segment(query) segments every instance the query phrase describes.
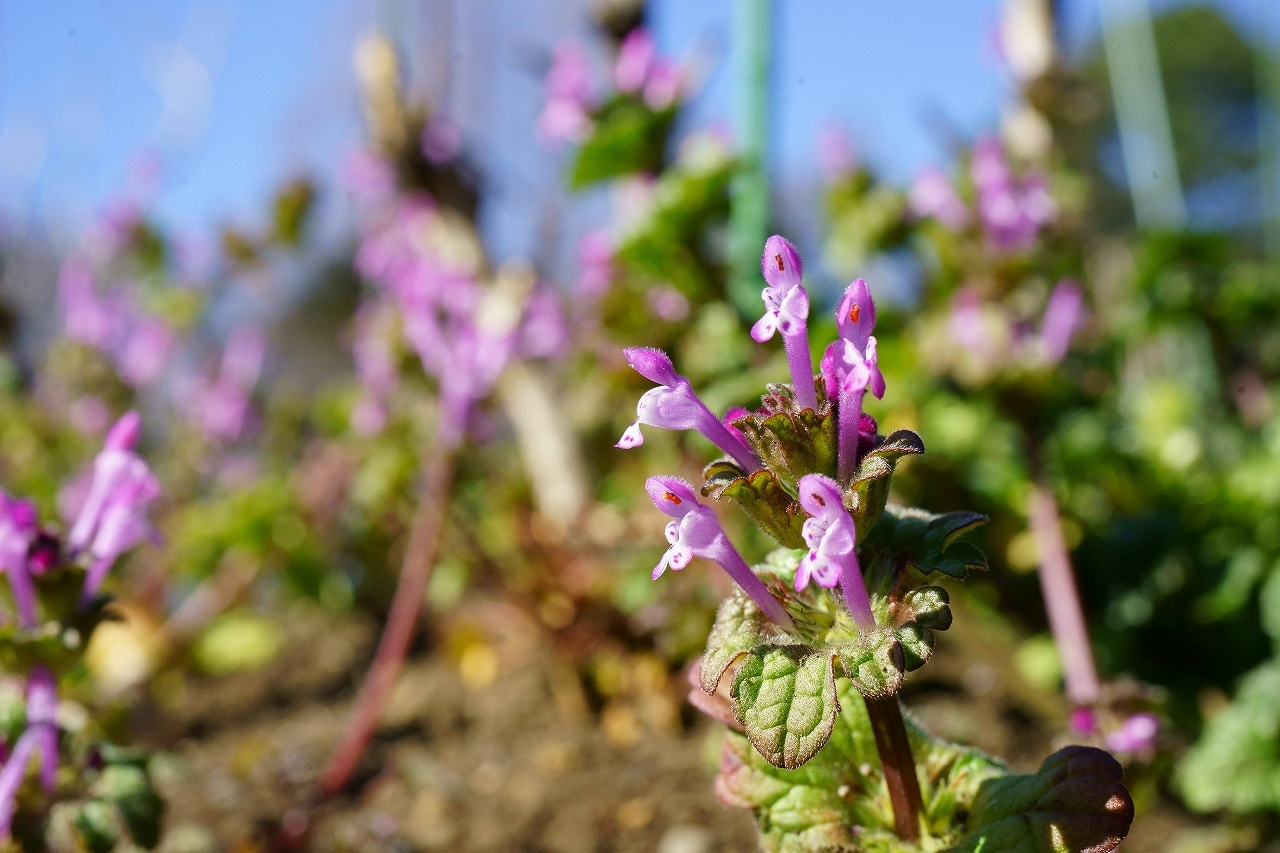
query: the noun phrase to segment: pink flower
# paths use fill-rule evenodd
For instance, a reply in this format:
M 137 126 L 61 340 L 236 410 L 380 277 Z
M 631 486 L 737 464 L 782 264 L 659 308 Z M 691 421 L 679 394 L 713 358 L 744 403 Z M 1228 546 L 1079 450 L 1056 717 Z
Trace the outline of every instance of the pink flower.
M 17 608 L 19 625 L 29 629 L 35 627 L 38 620 L 35 589 L 31 577 L 33 573 L 28 561 L 28 555 L 38 533 L 37 515 L 35 506 L 31 501 L 14 499 L 0 490 L 0 568 L 8 577 L 11 593 Z
M 144 461 L 133 450 L 139 437 L 141 422 L 136 412 L 128 412 L 109 431 L 102 450 L 94 460 L 89 490 L 67 538 L 72 553 L 87 552 L 92 559 L 81 598 L 86 601 L 93 598 L 114 561 L 125 552 L 153 534 L 146 511 L 160 492 L 159 484 Z
M 776 330 L 782 332 L 796 398 L 802 407 L 817 409 L 816 391 L 814 387 L 812 359 L 807 332 L 807 320 L 810 304 L 807 292 L 801 283 L 803 275 L 802 261 L 794 246 L 787 239 L 774 234 L 766 240 L 761 259 L 762 275 L 768 286 L 761 292 L 766 312 L 752 327 L 751 336 L 760 343 L 771 338 Z
M 176 340 L 170 325 L 160 317 L 143 317 L 136 323 L 124 340 L 117 355 L 117 367 L 124 381 L 135 388 L 147 385 L 159 377 L 167 367 Z
M 1082 291 L 1077 283 L 1068 279 L 1061 280 L 1051 293 L 1048 300 L 1041 324 L 1039 338 L 1041 351 L 1051 364 L 1057 364 L 1065 357 L 1080 320 L 1083 297 Z
M 1148 713 L 1138 713 L 1127 718 L 1119 729 L 1107 735 L 1106 742 L 1108 749 L 1114 752 L 1133 753 L 1144 753 L 1154 748 L 1160 731 L 1160 721 L 1155 715 Z
M 808 474 L 801 478 L 798 487 L 801 506 L 810 516 L 803 525 L 802 533 L 809 550 L 798 566 L 794 584 L 798 591 L 807 587 L 811 579 L 823 587 L 830 588 L 840 584 L 850 612 L 861 630 L 871 630 L 875 624 L 868 596 L 856 554 L 857 531 L 851 516 L 844 506 L 840 486 L 833 480 L 821 474 Z
M 620 45 L 614 68 L 614 85 L 619 92 L 637 92 L 644 86 L 656 57 L 656 45 L 646 29 L 640 27 L 628 32 Z
M 649 348 L 628 348 L 623 351 L 630 365 L 644 377 L 659 384 L 641 396 L 637 406 L 637 418 L 625 432 L 615 446 L 626 450 L 643 444 L 641 424 L 667 429 L 697 431 L 731 457 L 748 473 L 761 467 L 752 450 L 736 435 L 730 432 L 724 425 L 697 396 L 688 380 L 676 373 L 670 358 L 660 350 Z
M 908 207 L 917 218 L 935 218 L 948 229 L 954 232 L 961 232 L 968 224 L 971 215 L 964 202 L 956 192 L 950 180 L 944 172 L 936 168 L 930 168 L 918 175 L 908 197 Z
M 544 79 L 545 104 L 537 122 L 538 135 L 545 142 L 559 141 L 582 142 L 591 130 L 590 108 L 595 99 L 586 57 L 581 47 L 575 43 L 563 43 L 555 49 L 550 67 Z
M 16 795 L 25 777 L 27 767 L 33 754 L 38 751 L 40 755 L 39 782 L 46 791 L 53 792 L 58 764 L 58 751 L 56 717 L 57 699 L 56 679 L 45 665 L 35 665 L 28 674 L 26 705 L 26 727 L 13 745 L 0 772 L 0 838 L 8 837 L 16 804 Z
M 721 566 L 773 622 L 788 630 L 794 625 L 786 611 L 750 568 L 725 535 L 718 519 L 710 508 L 699 503 L 691 485 L 681 478 L 668 476 L 653 476 L 646 481 L 646 491 L 657 508 L 672 519 L 664 529 L 669 547 L 653 571 L 653 580 L 659 578 L 668 567 L 678 571 L 686 567 L 695 556 L 711 560 Z

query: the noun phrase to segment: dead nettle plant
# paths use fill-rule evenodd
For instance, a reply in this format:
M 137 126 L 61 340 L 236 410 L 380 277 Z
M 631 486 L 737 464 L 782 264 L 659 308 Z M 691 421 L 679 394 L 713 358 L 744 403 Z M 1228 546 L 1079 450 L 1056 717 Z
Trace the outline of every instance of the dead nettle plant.
M 937 635 L 953 622 L 944 582 L 987 568 L 985 556 L 963 536 L 986 519 L 968 511 L 939 514 L 888 503 L 895 465 L 925 450 L 921 437 L 906 429 L 884 436 L 863 406 L 867 391 L 882 398 L 886 385 L 877 363 L 874 302 L 864 280 L 852 281 L 836 309 L 838 336 L 827 348 L 815 375 L 806 326 L 810 306 L 797 251 L 778 235 L 766 242 L 762 259 L 765 313 L 751 333 L 760 342 L 782 335 L 793 382 L 768 386 L 758 410 L 734 410 L 722 419 L 704 405 L 664 352 L 642 348 L 625 350 L 631 367 L 658 385 L 640 398 L 636 421 L 618 443 L 626 449 L 643 443 L 642 426 L 698 431 L 726 454 L 706 467 L 701 487 L 672 476 L 652 476 L 645 485 L 652 501 L 670 520 L 665 531 L 670 546 L 652 574 L 683 569 L 697 556 L 718 563 L 738 585 L 721 606 L 693 678 L 692 704 L 729 727 L 715 790 L 725 803 L 755 812 L 766 851 L 1028 851 L 1112 851 L 1128 832 L 1134 812 L 1120 765 L 1107 751 L 1072 745 L 1049 756 L 1035 774 L 1013 774 L 998 758 L 933 738 L 904 713 L 897 695 L 907 674 L 928 663 Z M 781 546 L 753 567 L 739 554 L 711 508 L 699 498 L 737 505 Z
M 60 697 L 60 684 L 83 682 L 85 652 L 96 628 L 113 615 L 101 586 L 119 557 L 155 535 L 146 514 L 161 488 L 144 460 L 134 451 L 142 427 L 137 413 L 129 412 L 110 429 L 89 473 L 65 487 L 62 501 L 66 526 L 42 523 L 35 503 L 0 492 L 0 566 L 7 578 L 12 610 L 0 613 L 0 665 L 9 676 L 0 687 L 0 849 L 37 850 L 57 849 L 100 850 L 151 848 L 158 842 L 163 804 L 151 784 L 147 755 L 112 744 L 90 708 Z

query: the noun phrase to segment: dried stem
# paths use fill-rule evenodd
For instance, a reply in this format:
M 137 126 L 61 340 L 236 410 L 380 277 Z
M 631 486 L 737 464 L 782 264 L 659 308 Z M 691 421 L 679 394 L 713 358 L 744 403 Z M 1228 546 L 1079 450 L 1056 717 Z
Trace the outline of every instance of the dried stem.
M 372 664 L 349 720 L 321 776 L 320 785 L 325 796 L 332 796 L 345 787 L 362 756 L 392 689 L 411 641 L 437 551 L 453 468 L 452 451 L 438 440 L 429 450 L 423 463 L 424 475 L 423 488 L 389 615 Z
M 903 716 L 897 696 L 879 698 L 865 698 L 864 702 L 873 731 L 894 815 L 896 833 L 904 840 L 913 843 L 919 840 L 919 817 L 922 807 L 922 796 Z
M 1057 502 L 1048 488 L 1036 485 L 1031 492 L 1028 512 L 1030 528 L 1039 552 L 1039 576 L 1049 624 L 1062 661 L 1067 697 L 1077 705 L 1090 705 L 1098 699 L 1099 683 L 1081 604 L 1061 526 Z

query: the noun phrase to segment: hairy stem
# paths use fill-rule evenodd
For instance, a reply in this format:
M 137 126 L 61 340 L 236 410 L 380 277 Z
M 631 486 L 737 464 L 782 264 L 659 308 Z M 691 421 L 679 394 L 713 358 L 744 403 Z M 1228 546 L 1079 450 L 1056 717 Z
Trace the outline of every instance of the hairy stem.
M 1099 683 L 1082 608 L 1061 526 L 1057 502 L 1048 488 L 1038 485 L 1031 490 L 1028 512 L 1030 528 L 1039 552 L 1039 577 L 1050 628 L 1062 661 L 1067 697 L 1077 705 L 1090 705 L 1098 699 Z
M 865 697 L 864 702 L 873 731 L 894 815 L 896 833 L 904 840 L 913 843 L 919 840 L 919 817 L 922 807 L 922 797 L 913 757 L 900 705 L 896 696 L 878 698 Z
M 389 615 L 372 664 L 347 724 L 320 778 L 321 789 L 326 796 L 332 796 L 345 787 L 361 758 L 391 692 L 412 638 L 438 547 L 453 469 L 452 449 L 438 440 L 429 450 L 423 463 L 424 473 L 423 488 Z

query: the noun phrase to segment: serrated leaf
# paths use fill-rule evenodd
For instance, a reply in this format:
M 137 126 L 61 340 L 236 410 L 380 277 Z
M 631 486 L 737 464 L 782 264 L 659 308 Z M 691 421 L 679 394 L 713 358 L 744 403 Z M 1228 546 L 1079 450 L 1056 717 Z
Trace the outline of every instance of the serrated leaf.
M 1048 757 L 1035 774 L 1006 776 L 984 782 L 973 805 L 968 824 L 968 835 L 949 853 L 1110 853 L 1125 838 L 1133 818 L 1133 802 L 1121 782 L 1123 768 L 1110 754 L 1096 748 L 1070 745 Z
M 899 430 L 886 437 L 883 442 L 864 456 L 850 485 L 851 491 L 857 498 L 850 507 L 859 531 L 864 534 L 875 526 L 881 518 L 888 500 L 892 475 L 898 461 L 905 456 L 925 453 L 923 442 L 917 434 L 909 430 Z
M 759 823 L 761 846 L 770 853 L 813 853 L 817 851 L 857 851 L 861 853 L 918 853 L 919 848 L 898 839 L 893 830 L 893 816 L 872 733 L 861 697 L 847 680 L 841 679 L 837 687 L 840 706 L 829 742 L 807 765 L 790 771 L 770 764 L 754 750 L 747 738 L 731 732 L 727 735 L 715 788 L 718 797 L 729 806 L 753 810 Z M 974 749 L 956 746 L 927 736 L 908 716 L 906 723 L 917 763 L 922 792 L 924 821 L 937 850 L 959 837 L 964 829 L 956 821 L 965 815 L 983 783 L 1006 772 L 1001 764 Z
M 951 626 L 953 617 L 949 605 L 949 595 L 943 587 L 928 586 L 915 589 L 906 594 L 895 615 L 896 623 L 895 634 L 901 644 L 906 672 L 911 672 L 921 667 L 932 655 L 936 640 L 935 632 L 946 630 Z
M 702 488 L 702 494 L 716 500 L 733 499 L 768 534 L 780 544 L 793 549 L 804 547 L 801 531 L 807 516 L 799 504 L 783 487 L 771 470 L 763 469 L 745 476 L 729 477 L 735 471 L 741 470 L 726 463 L 713 463 L 705 473 L 710 476 Z
M 895 635 L 890 631 L 879 629 L 873 632 L 859 635 L 854 642 L 840 649 L 838 656 L 845 674 L 863 696 L 876 697 L 886 697 L 896 694 L 901 687 L 906 668 L 903 648 Z
M 863 539 L 860 545 L 864 572 L 871 593 L 899 599 L 922 578 L 908 578 L 906 569 L 914 569 L 924 578 L 935 572 L 963 580 L 971 570 L 987 569 L 987 561 L 981 551 L 970 543 L 958 541 L 960 537 L 986 521 L 985 517 L 975 513 L 957 512 L 938 515 L 911 508 L 889 506 L 880 521 Z
M 702 659 L 700 681 L 703 690 L 709 694 L 714 693 L 723 675 L 737 658 L 750 652 L 764 642 L 784 639 L 774 623 L 759 609 L 751 598 L 735 589 L 720 605 L 711 631 L 708 637 L 706 652 Z
M 732 690 L 735 714 L 753 744 L 763 757 L 775 766 L 793 769 L 805 763 L 822 748 L 830 736 L 838 708 L 832 658 L 800 646 L 761 647 L 747 655 L 736 676 Z

